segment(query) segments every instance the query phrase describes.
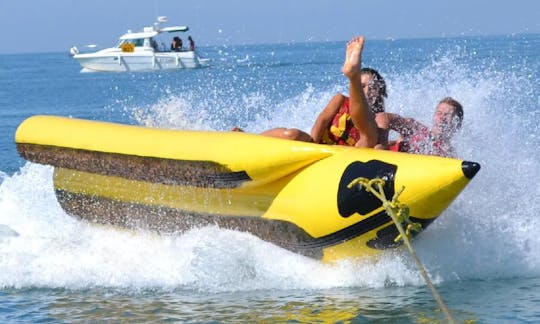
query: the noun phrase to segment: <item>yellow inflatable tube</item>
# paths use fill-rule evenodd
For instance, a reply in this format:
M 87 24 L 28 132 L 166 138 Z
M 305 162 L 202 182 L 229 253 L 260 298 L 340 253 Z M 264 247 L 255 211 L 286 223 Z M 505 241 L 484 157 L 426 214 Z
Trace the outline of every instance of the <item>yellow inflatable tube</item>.
M 425 227 L 442 213 L 481 167 L 477 163 L 439 157 L 415 155 L 378 150 L 324 145 L 271 138 L 252 134 L 231 132 L 176 131 L 50 116 L 34 116 L 24 121 L 17 130 L 15 138 L 20 154 L 29 161 L 53 165 L 55 192 L 62 207 L 70 214 L 89 221 L 131 228 L 156 230 L 161 233 L 178 233 L 194 227 L 212 225 L 249 232 L 263 239 L 295 252 L 326 261 L 346 258 L 366 257 L 399 245 L 394 242 L 397 231 L 379 201 L 372 195 L 357 188 L 346 188 L 350 182 L 358 177 L 386 179 L 385 192 L 389 198 L 402 186 L 406 188 L 399 200 L 409 206 L 412 219 Z

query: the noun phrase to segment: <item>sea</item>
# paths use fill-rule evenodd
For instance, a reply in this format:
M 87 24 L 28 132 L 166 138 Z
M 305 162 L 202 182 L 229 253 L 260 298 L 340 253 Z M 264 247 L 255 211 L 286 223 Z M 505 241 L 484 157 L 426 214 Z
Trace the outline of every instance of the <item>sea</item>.
M 164 236 L 85 223 L 66 214 L 57 203 L 52 186 L 52 167 L 26 162 L 17 154 L 14 137 L 17 126 L 28 116 L 46 114 L 172 129 L 227 131 L 236 125 L 254 134 L 273 127 L 295 127 L 309 132 L 314 119 L 335 93 L 348 93 L 348 82 L 341 72 L 346 40 L 326 42 L 207 46 L 198 48 L 200 56 L 211 59 L 210 66 L 202 69 L 132 73 L 84 73 L 66 48 L 63 52 L 0 55 L 0 323 L 165 322 L 180 323 L 444 323 L 446 319 L 406 249 L 389 251 L 376 260 L 345 260 L 328 264 L 289 252 L 246 233 L 212 227 L 194 229 L 180 235 Z M 453 142 L 461 159 L 479 162 L 483 168 L 444 213 L 411 243 L 449 311 L 458 323 L 540 323 L 540 34 L 519 34 L 499 36 L 411 39 L 366 40 L 362 65 L 378 69 L 388 84 L 387 110 L 430 124 L 435 106 L 442 97 L 452 96 L 464 105 L 464 126 Z

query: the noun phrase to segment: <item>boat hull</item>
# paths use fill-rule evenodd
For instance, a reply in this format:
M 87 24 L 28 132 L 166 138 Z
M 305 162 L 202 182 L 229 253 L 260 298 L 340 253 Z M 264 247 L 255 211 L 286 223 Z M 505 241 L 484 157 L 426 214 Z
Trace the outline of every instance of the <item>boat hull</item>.
M 123 52 L 113 53 L 101 53 L 79 54 L 73 56 L 86 71 L 113 72 L 133 72 L 162 70 L 191 69 L 203 67 L 207 64 L 208 60 L 199 58 L 194 51 L 188 51 L 184 52 L 165 52 L 161 53 L 145 52 L 139 52 L 127 53 Z
M 406 186 L 399 199 L 409 207 L 412 220 L 426 227 L 441 214 L 468 183 L 480 166 L 474 163 L 439 157 L 414 155 L 387 151 L 323 145 L 277 139 L 251 134 L 232 132 L 198 132 L 165 130 L 47 116 L 35 116 L 24 121 L 17 130 L 16 139 L 19 152 L 27 160 L 54 166 L 54 187 L 58 200 L 67 213 L 91 222 L 172 234 L 203 226 L 212 225 L 247 232 L 294 252 L 325 261 L 372 256 L 400 244 L 394 242 L 397 230 L 378 199 L 364 191 L 346 186 L 357 177 L 385 179 L 385 194 L 391 198 L 397 190 Z

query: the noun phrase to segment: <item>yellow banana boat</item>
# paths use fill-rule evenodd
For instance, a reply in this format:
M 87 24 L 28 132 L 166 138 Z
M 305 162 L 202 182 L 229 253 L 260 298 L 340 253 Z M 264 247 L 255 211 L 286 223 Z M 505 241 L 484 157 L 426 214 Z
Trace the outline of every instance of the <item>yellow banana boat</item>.
M 67 213 L 92 222 L 138 229 L 149 229 L 164 233 L 179 233 L 195 227 L 210 225 L 247 232 L 294 252 L 326 261 L 376 255 L 381 251 L 399 245 L 393 241 L 398 233 L 380 200 L 366 191 L 347 185 L 359 176 L 368 179 L 381 178 L 385 180 L 384 192 L 390 199 L 403 185 L 405 189 L 398 199 L 409 207 L 412 220 L 426 227 L 445 210 L 481 167 L 477 163 L 433 156 L 416 155 L 380 150 L 333 146 L 278 139 L 247 133 L 168 130 L 52 116 L 32 116 L 20 124 L 15 135 L 18 150 L 22 157 L 30 161 L 54 166 L 54 187 L 58 201 Z

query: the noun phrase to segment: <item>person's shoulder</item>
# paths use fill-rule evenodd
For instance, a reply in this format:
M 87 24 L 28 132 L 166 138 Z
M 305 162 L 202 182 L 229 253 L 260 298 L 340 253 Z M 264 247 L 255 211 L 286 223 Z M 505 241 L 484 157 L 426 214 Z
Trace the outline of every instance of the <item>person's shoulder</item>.
M 378 112 L 380 113 L 375 113 L 375 121 L 379 128 L 386 129 L 390 128 L 389 127 L 390 121 L 389 114 L 385 112 Z
M 344 100 L 349 99 L 349 97 L 341 93 L 338 93 L 334 95 L 333 98 L 333 99 L 337 99 Z

